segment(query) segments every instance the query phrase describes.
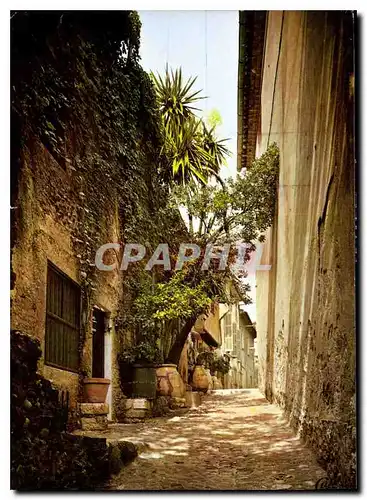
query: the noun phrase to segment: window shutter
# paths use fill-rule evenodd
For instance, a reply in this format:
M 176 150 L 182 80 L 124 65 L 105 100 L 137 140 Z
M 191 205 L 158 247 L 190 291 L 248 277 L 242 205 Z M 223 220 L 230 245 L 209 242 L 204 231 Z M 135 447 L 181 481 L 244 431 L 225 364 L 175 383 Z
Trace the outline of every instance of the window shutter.
M 233 347 L 232 330 L 231 312 L 230 311 L 225 315 L 224 320 L 224 349 L 227 351 L 232 351 Z
M 79 366 L 79 344 L 80 322 L 80 287 L 49 262 L 47 276 L 46 319 L 45 346 L 45 363 L 52 366 L 73 371 L 77 371 Z

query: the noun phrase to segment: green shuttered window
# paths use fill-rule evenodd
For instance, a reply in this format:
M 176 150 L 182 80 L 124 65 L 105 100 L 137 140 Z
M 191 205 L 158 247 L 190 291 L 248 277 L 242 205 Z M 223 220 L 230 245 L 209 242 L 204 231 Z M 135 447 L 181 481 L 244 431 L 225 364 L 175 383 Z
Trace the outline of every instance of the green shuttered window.
M 232 320 L 232 316 L 230 308 L 227 313 L 224 317 L 224 347 L 225 351 L 232 351 L 233 349 L 233 341 Z
M 79 366 L 79 343 L 80 321 L 80 287 L 68 278 L 49 262 L 47 276 L 46 328 L 45 343 L 45 363 L 52 366 L 73 371 L 77 371 Z

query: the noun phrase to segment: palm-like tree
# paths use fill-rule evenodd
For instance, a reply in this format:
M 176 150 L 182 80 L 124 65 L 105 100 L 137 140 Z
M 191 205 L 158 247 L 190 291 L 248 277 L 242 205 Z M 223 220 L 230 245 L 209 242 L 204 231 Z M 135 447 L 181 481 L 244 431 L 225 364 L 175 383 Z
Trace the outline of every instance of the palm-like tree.
M 181 68 L 169 72 L 167 64 L 165 71 L 165 75 L 163 79 L 159 73 L 156 77 L 153 73 L 152 78 L 155 85 L 158 103 L 162 117 L 164 126 L 170 130 L 181 125 L 188 119 L 194 116 L 194 111 L 199 111 L 200 109 L 192 106 L 192 104 L 206 97 L 199 96 L 202 90 L 192 92 L 192 88 L 197 78 L 189 78 L 187 82 L 183 84 L 182 72 Z
M 188 184 L 193 177 L 203 183 L 206 183 L 208 172 L 206 172 L 206 165 L 210 164 L 212 159 L 210 155 L 204 148 L 202 144 L 200 121 L 194 117 L 190 117 L 184 121 L 181 125 L 176 125 L 172 127 L 171 132 L 168 136 L 171 147 L 171 161 L 173 178 L 181 180 L 183 184 Z
M 230 154 L 230 150 L 225 146 L 225 142 L 229 139 L 218 139 L 215 133 L 215 126 L 208 128 L 203 120 L 202 125 L 202 130 L 203 138 L 202 143 L 205 150 L 210 156 L 212 159 L 212 163 L 211 167 L 214 172 L 218 174 L 221 166 L 226 164 L 226 159 Z
M 192 182 L 206 184 L 209 177 L 213 175 L 218 175 L 220 167 L 225 162 L 225 158 L 229 155 L 229 151 L 223 144 L 224 140 L 217 140 L 214 131 L 215 127 L 207 128 L 204 123 L 194 112 L 200 110 L 192 105 L 198 101 L 205 98 L 199 95 L 202 90 L 196 91 L 192 89 L 197 78 L 189 78 L 185 84 L 183 81 L 181 68 L 175 71 L 169 71 L 167 66 L 164 77 L 152 75 L 156 90 L 158 103 L 162 119 L 162 124 L 165 140 L 162 150 L 162 156 L 167 161 L 171 171 L 171 175 L 174 181 L 181 184 L 187 184 Z

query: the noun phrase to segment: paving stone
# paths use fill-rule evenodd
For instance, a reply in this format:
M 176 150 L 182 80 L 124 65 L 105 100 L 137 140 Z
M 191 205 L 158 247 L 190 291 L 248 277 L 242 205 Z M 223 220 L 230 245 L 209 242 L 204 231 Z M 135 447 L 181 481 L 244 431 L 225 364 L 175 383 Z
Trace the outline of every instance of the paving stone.
M 325 472 L 317 462 L 312 452 L 298 440 L 288 425 L 279 408 L 269 403 L 257 390 L 243 390 L 221 391 L 204 397 L 203 404 L 196 408 L 192 408 L 184 415 L 172 418 L 164 417 L 150 419 L 138 424 L 114 424 L 110 429 L 111 437 L 128 441 L 136 437 L 147 446 L 139 451 L 138 457 L 111 479 L 107 486 L 109 490 L 251 490 L 313 490 L 318 479 L 325 476 Z

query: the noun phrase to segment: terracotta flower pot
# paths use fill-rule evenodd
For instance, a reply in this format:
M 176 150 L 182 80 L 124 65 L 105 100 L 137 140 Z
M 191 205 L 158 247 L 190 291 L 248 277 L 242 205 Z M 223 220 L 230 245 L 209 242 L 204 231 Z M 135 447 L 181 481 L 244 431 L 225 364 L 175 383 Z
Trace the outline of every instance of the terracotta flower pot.
M 186 389 L 185 385 L 180 375 L 177 370 L 177 366 L 174 364 L 164 364 L 156 366 L 157 382 L 157 395 L 162 396 L 168 396 L 176 398 L 185 398 Z
M 89 403 L 105 403 L 106 398 L 108 390 L 110 383 L 110 379 L 100 378 L 84 378 L 83 380 L 84 398 L 84 402 Z

